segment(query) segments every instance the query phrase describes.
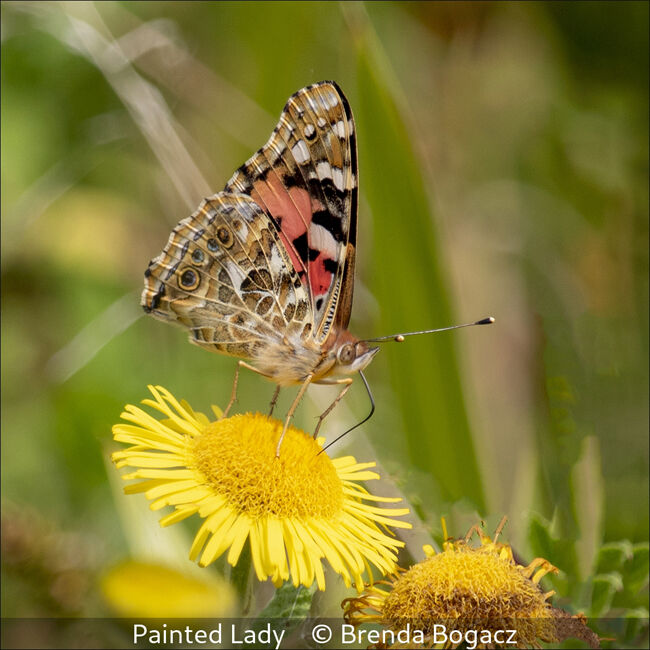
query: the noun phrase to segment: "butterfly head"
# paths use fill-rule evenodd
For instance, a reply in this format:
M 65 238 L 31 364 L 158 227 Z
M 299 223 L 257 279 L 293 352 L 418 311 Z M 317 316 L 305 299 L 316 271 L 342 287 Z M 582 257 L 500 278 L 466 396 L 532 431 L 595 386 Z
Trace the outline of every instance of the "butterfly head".
M 346 332 L 347 336 L 339 337 L 337 344 L 334 349 L 335 355 L 335 362 L 332 370 L 330 374 L 335 375 L 348 375 L 363 370 L 370 362 L 379 349 L 378 347 L 369 347 L 365 341 L 357 340 Z

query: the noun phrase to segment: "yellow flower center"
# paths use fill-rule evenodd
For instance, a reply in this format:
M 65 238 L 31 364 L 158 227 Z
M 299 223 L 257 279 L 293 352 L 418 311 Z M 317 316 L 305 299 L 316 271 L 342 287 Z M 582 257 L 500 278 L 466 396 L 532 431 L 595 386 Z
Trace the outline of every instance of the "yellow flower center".
M 311 436 L 293 427 L 288 427 L 279 455 L 276 459 L 276 446 L 282 431 L 283 423 L 262 414 L 243 414 L 210 423 L 196 441 L 193 451 L 195 465 L 218 494 L 222 495 L 236 509 L 254 518 L 265 516 L 304 518 L 310 517 L 329 518 L 341 511 L 343 503 L 342 483 L 329 457 L 318 453 L 321 448 Z
M 551 609 L 540 589 L 512 562 L 487 549 L 455 549 L 440 553 L 413 567 L 396 582 L 391 593 L 387 595 L 383 609 L 384 619 L 391 621 L 416 618 L 429 619 L 455 619 L 470 614 L 477 619 L 524 618 L 535 618 L 548 617 Z

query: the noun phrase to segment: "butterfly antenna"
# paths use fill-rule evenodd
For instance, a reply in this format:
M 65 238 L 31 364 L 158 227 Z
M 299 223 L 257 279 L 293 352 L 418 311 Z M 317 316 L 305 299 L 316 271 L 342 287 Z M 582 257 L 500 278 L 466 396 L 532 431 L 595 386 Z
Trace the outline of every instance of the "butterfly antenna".
M 376 338 L 366 339 L 362 341 L 371 343 L 388 341 L 391 340 L 398 342 L 402 342 L 406 336 L 418 335 L 445 331 L 479 325 L 485 325 L 494 323 L 495 319 L 492 317 L 487 317 L 475 322 L 457 325 L 441 328 L 410 332 L 385 336 Z
M 368 383 L 362 371 L 358 371 L 366 388 L 371 404 L 371 409 L 369 414 L 362 420 L 347 430 L 325 446 L 318 454 L 322 453 L 346 435 L 366 422 L 371 418 L 375 411 L 375 404 L 373 396 Z

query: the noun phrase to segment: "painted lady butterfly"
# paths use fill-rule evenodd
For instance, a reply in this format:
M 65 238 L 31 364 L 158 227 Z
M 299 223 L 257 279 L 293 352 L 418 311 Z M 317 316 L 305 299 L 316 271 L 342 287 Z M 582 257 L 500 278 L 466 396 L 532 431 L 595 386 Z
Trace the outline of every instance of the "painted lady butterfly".
M 358 204 L 356 140 L 354 122 L 349 103 L 336 83 L 326 80 L 301 89 L 290 97 L 268 142 L 235 172 L 222 191 L 203 201 L 196 212 L 176 225 L 162 253 L 151 261 L 145 273 L 145 286 L 141 301 L 146 313 L 188 328 L 190 341 L 204 348 L 243 359 L 238 364 L 255 371 L 282 386 L 302 385 L 285 421 L 285 429 L 309 383 L 345 385 L 338 398 L 321 417 L 317 428 L 349 387 L 352 374 L 366 368 L 378 349 L 354 337 L 347 329 L 352 305 Z M 230 404 L 235 400 L 237 375 Z

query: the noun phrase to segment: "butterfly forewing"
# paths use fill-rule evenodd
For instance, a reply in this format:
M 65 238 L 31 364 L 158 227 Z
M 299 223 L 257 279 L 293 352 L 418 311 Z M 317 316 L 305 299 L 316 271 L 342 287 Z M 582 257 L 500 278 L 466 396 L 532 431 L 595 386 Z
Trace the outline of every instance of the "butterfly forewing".
M 352 114 L 346 99 L 334 82 L 322 82 L 300 90 L 290 98 L 269 141 L 236 172 L 226 186 L 226 190 L 248 193 L 276 224 L 292 265 L 308 292 L 313 314 L 313 340 L 319 344 L 324 344 L 329 334 L 347 327 L 351 308 L 356 237 L 357 193 L 357 173 L 356 144 Z

